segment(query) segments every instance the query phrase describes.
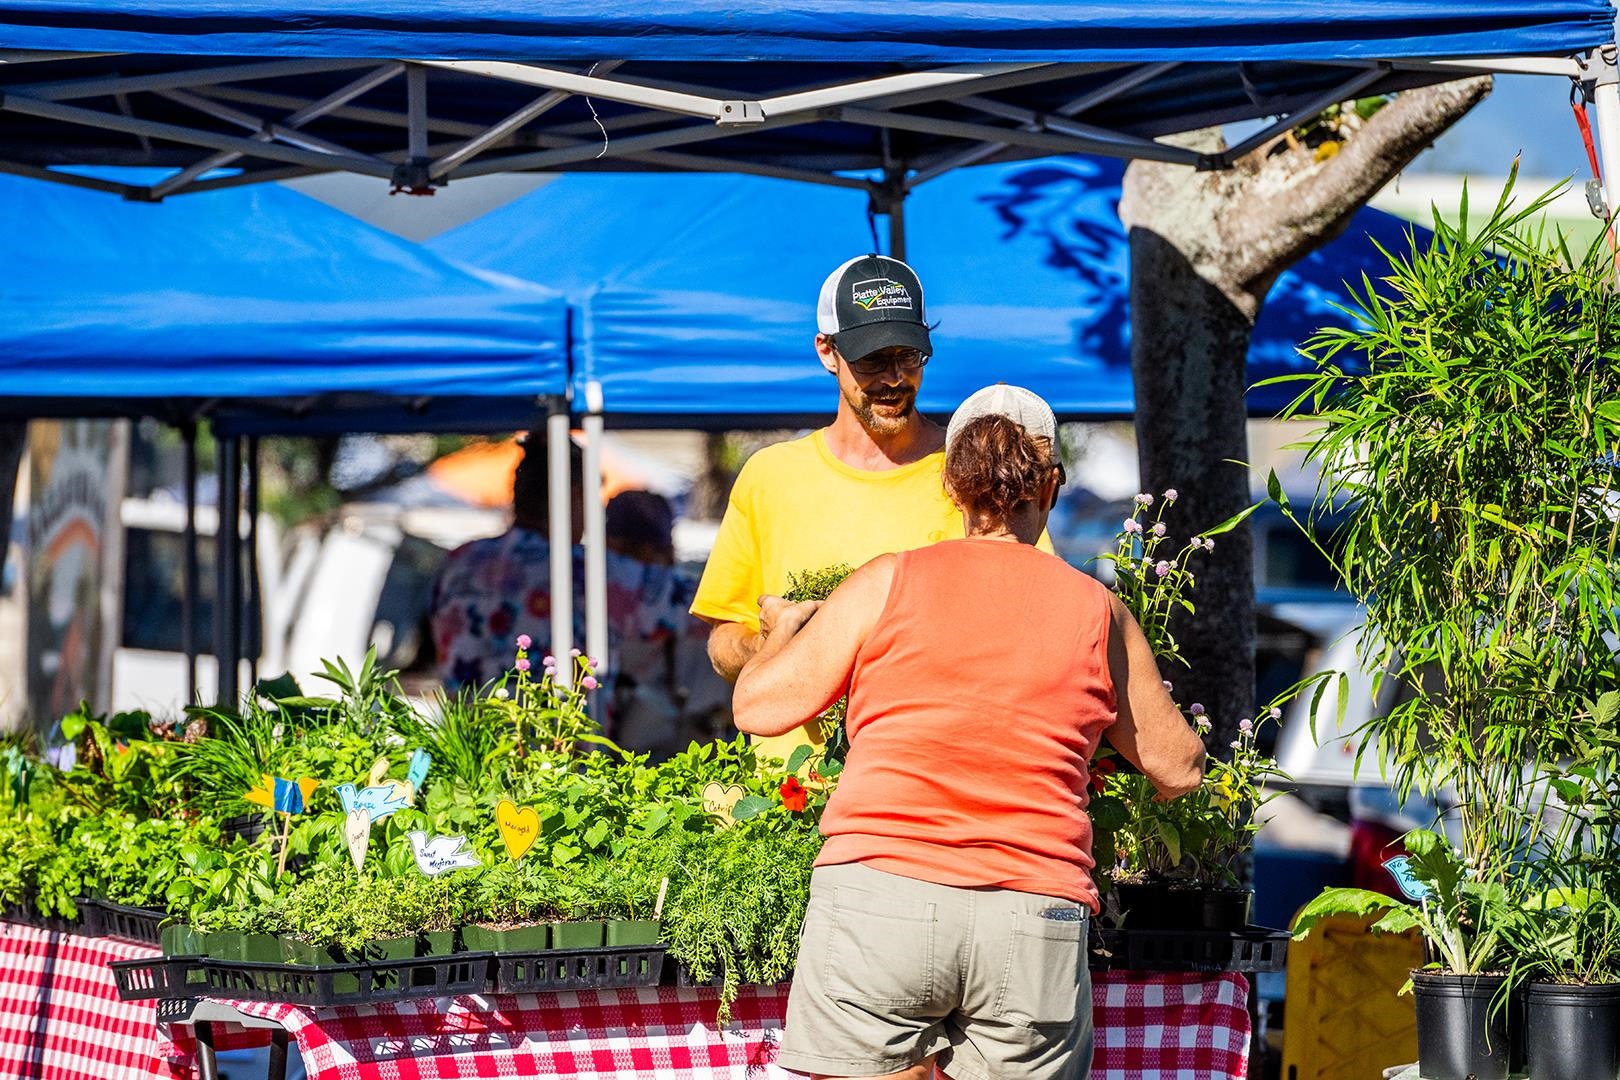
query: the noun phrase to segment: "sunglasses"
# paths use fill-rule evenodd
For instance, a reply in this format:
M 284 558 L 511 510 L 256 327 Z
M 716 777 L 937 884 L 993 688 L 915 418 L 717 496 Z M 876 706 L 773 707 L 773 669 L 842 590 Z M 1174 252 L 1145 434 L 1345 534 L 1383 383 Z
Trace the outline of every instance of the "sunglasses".
M 892 367 L 902 372 L 911 372 L 919 370 L 927 364 L 929 356 L 916 349 L 887 349 L 875 354 L 870 354 L 857 360 L 846 359 L 846 363 L 853 373 L 863 376 L 871 376 L 883 374 Z

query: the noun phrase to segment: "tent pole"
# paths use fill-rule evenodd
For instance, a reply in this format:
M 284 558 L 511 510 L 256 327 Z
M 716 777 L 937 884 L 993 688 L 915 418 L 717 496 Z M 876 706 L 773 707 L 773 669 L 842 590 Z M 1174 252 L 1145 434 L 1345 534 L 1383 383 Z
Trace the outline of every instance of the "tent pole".
M 249 654 L 249 686 L 256 686 L 259 675 L 259 658 L 262 651 L 262 598 L 259 594 L 259 572 L 257 551 L 258 519 L 260 504 L 260 440 L 256 435 L 246 438 L 246 507 L 248 522 L 244 548 L 245 567 L 246 605 L 247 613 L 254 618 L 255 633 L 250 633 L 248 641 L 244 642 L 245 647 L 251 646 L 255 637 L 260 638 L 260 646 Z
M 238 659 L 240 651 L 239 618 L 240 572 L 239 516 L 240 512 L 240 445 L 236 437 L 216 434 L 216 454 L 218 487 L 216 537 L 216 590 L 214 608 L 214 648 L 217 677 L 216 701 L 225 708 L 234 709 L 238 706 Z
M 193 419 L 179 425 L 183 444 L 183 477 L 185 516 L 183 536 L 182 649 L 186 657 L 187 675 L 187 704 L 198 704 L 197 669 L 198 650 L 195 631 L 196 601 L 199 590 L 199 557 L 196 524 L 197 496 L 197 426 Z
M 549 496 L 549 524 L 551 619 L 551 650 L 556 659 L 557 682 L 564 687 L 571 686 L 574 672 L 570 651 L 573 647 L 573 573 L 571 508 L 573 479 L 571 475 L 570 419 L 565 398 L 554 399 L 547 421 L 547 457 Z
M 607 557 L 602 475 L 602 460 L 604 427 L 602 386 L 595 380 L 586 383 L 585 394 L 587 412 L 583 420 L 584 446 L 583 508 L 584 520 L 585 570 L 586 653 L 606 665 L 609 661 L 609 639 L 607 619 Z M 592 715 L 600 723 L 605 719 L 596 690 L 589 695 Z
M 1594 51 L 1592 67 L 1595 77 L 1592 95 L 1596 109 L 1604 197 L 1611 220 L 1620 204 L 1620 74 L 1617 70 L 1617 48 L 1611 44 Z

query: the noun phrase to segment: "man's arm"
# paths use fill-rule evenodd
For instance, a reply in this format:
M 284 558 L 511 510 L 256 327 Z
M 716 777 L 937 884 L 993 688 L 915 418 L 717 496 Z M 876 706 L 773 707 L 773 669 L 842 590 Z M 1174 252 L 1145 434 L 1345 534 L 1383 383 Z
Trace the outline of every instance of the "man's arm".
M 739 730 L 753 735 L 774 736 L 785 734 L 821 714 L 846 691 L 858 651 L 871 632 L 887 600 L 896 562 L 894 555 L 882 555 L 862 566 L 834 590 L 826 601 L 786 604 L 772 617 L 777 620 L 761 648 L 745 664 L 733 697 L 734 720 Z
M 747 661 L 758 652 L 773 629 L 780 615 L 795 605 L 780 597 L 763 595 L 759 599 L 760 631 L 756 633 L 748 625 L 737 622 L 714 622 L 709 638 L 708 649 L 710 660 L 717 673 L 731 683 L 735 683 Z
M 1195 790 L 1201 782 L 1205 757 L 1205 745 L 1184 719 L 1164 685 L 1151 648 L 1143 632 L 1118 597 L 1110 594 L 1111 612 L 1108 658 L 1116 699 L 1117 720 L 1106 732 L 1107 739 L 1156 786 L 1162 799 L 1171 799 Z

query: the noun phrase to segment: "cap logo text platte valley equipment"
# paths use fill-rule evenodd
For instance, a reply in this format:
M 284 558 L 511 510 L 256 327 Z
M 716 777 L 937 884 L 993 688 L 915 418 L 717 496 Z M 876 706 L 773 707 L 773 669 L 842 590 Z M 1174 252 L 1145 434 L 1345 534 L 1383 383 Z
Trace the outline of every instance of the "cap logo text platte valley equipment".
M 877 278 L 853 283 L 852 288 L 852 302 L 866 310 L 901 309 L 910 310 L 914 307 L 910 293 L 902 284 L 887 278 Z

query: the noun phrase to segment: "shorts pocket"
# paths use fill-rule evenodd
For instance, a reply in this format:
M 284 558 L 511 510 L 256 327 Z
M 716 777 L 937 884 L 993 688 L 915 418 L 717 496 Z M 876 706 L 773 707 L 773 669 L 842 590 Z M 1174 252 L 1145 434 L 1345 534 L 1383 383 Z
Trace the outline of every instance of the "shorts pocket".
M 1052 920 L 1034 914 L 1013 914 L 1007 961 L 994 1010 L 996 1019 L 1024 1026 L 1073 1024 L 1084 996 L 1086 1009 L 1090 1007 L 1086 946 L 1088 919 Z
M 931 1001 L 933 994 L 936 907 L 933 903 L 909 902 L 847 886 L 835 887 L 829 912 L 823 979 L 829 997 L 854 1004 L 895 1008 L 921 1008 Z

